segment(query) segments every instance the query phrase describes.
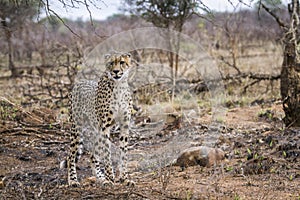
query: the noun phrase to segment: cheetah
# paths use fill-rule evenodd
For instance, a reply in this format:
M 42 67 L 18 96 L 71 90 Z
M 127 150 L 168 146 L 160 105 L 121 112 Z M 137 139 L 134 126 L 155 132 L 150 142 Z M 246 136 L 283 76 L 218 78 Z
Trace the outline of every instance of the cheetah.
M 127 165 L 127 149 L 129 133 L 129 127 L 131 118 L 132 102 L 131 94 L 128 82 L 128 76 L 131 65 L 131 55 L 128 53 L 118 53 L 114 52 L 105 56 L 105 65 L 106 69 L 97 81 L 88 80 L 79 82 L 74 85 L 72 91 L 69 96 L 70 98 L 70 111 L 71 133 L 70 153 L 67 158 L 68 178 L 68 184 L 71 186 L 79 186 L 76 170 L 76 164 L 82 153 L 83 149 L 87 150 L 90 155 L 91 164 L 93 175 L 105 185 L 113 185 L 115 182 L 115 177 L 111 159 L 111 143 L 110 138 L 111 130 L 114 126 L 118 126 L 120 130 L 119 141 L 119 150 L 120 166 L 119 181 L 128 185 L 133 185 L 134 183 L 128 179 Z

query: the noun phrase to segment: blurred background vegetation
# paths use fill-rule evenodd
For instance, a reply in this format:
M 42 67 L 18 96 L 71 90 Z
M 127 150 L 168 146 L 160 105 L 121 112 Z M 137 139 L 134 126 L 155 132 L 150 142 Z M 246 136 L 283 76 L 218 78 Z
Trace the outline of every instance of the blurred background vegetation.
M 85 6 L 90 15 L 86 21 L 81 18 L 74 20 L 61 17 L 53 8 L 54 1 L 42 0 L 0 0 L 1 37 L 0 46 L 1 96 L 13 98 L 23 105 L 38 104 L 53 108 L 66 105 L 67 94 L 71 87 L 75 76 L 82 63 L 82 59 L 90 49 L 114 34 L 139 27 L 156 26 L 178 31 L 191 37 L 202 45 L 217 62 L 229 97 L 225 101 L 226 107 L 254 104 L 258 102 L 282 102 L 287 116 L 285 120 L 286 125 L 298 123 L 298 118 L 292 111 L 299 111 L 299 98 L 295 93 L 298 89 L 298 74 L 297 74 L 299 43 L 298 35 L 299 23 L 297 22 L 299 10 L 299 1 L 292 1 L 288 4 L 284 4 L 279 0 L 259 0 L 251 3 L 240 1 L 244 8 L 239 10 L 233 3 L 233 12 L 219 12 L 212 10 L 201 0 L 192 0 L 176 1 L 170 0 L 158 1 L 124 0 L 120 9 L 120 13 L 112 15 L 105 20 L 94 20 L 89 6 L 98 7 L 101 14 L 101 7 L 105 6 L 105 1 L 94 0 L 84 1 L 60 1 L 59 5 L 67 9 Z M 167 62 L 172 69 L 177 73 L 187 67 L 177 53 L 167 52 L 156 52 L 145 50 L 135 52 L 136 60 L 145 62 L 146 58 L 155 59 L 161 62 Z M 200 76 L 198 80 L 190 80 L 190 84 L 198 84 L 198 88 L 202 88 L 203 82 Z M 178 42 L 175 52 L 182 48 L 188 48 Z M 292 71 L 292 67 L 296 73 L 288 74 Z M 293 57 L 292 61 L 284 59 Z M 291 77 L 295 78 L 294 82 L 290 81 Z M 285 47 L 289 44 L 289 50 Z M 293 88 L 290 92 L 288 88 Z

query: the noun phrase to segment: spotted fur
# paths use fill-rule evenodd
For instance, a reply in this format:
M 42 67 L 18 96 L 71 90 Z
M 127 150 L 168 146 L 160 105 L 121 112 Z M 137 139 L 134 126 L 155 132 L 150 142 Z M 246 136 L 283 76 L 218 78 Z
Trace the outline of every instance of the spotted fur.
M 120 151 L 120 173 L 119 180 L 122 182 L 126 181 L 129 184 L 126 165 L 127 161 L 127 151 L 129 128 L 131 116 L 132 104 L 130 89 L 127 82 L 128 74 L 131 64 L 131 57 L 129 53 L 122 54 L 114 53 L 109 55 L 105 56 L 106 62 L 106 70 L 100 78 L 96 81 L 82 81 L 75 84 L 70 95 L 70 121 L 72 125 L 71 132 L 71 137 L 70 152 L 67 159 L 68 177 L 68 181 L 69 185 L 79 185 L 76 169 L 76 163 L 80 157 L 83 148 L 88 150 L 91 156 L 91 160 L 93 173 L 104 184 L 113 184 L 115 181 L 115 177 L 111 159 L 111 147 L 110 134 L 113 126 L 118 125 L 120 129 L 119 143 Z

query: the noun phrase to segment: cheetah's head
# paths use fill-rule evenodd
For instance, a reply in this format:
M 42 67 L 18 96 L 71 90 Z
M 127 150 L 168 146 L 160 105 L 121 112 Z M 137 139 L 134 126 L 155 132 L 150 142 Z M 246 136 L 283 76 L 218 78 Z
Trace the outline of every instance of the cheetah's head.
M 106 64 L 106 69 L 110 75 L 113 79 L 118 80 L 122 78 L 128 74 L 129 69 L 131 65 L 131 56 L 129 53 L 119 54 L 115 53 L 113 54 L 109 54 L 105 56 Z

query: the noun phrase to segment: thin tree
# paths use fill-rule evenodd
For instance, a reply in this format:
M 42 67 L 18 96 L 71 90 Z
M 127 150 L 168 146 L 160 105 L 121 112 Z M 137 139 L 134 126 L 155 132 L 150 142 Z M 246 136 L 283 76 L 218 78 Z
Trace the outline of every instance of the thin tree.
M 196 0 L 150 0 L 146 1 L 142 0 L 124 0 L 124 1 L 128 8 L 128 11 L 137 16 L 141 17 L 147 21 L 158 27 L 176 31 L 180 33 L 182 32 L 184 23 L 190 18 L 197 8 L 198 4 Z M 170 47 L 174 47 L 174 52 L 169 52 L 168 59 L 169 57 L 169 64 L 171 68 L 175 70 L 176 74 L 178 70 L 178 64 L 179 60 L 178 53 L 180 49 L 180 37 L 178 36 L 177 40 L 172 45 L 170 40 Z
M 281 72 L 281 88 L 280 86 L 283 108 L 285 113 L 284 122 L 287 127 L 294 126 L 300 126 L 300 68 L 300 58 L 299 54 L 300 48 L 300 26 L 299 17 L 300 13 L 299 0 L 291 0 L 288 6 L 289 15 L 290 15 L 289 23 L 286 23 L 275 14 L 264 2 L 260 2 L 261 7 L 269 13 L 275 19 L 279 26 L 283 29 L 284 35 L 283 39 L 284 43 L 283 60 Z
M 5 38 L 7 43 L 8 55 L 8 67 L 11 72 L 11 76 L 16 78 L 19 74 L 17 69 L 14 63 L 14 50 L 13 46 L 12 41 L 13 32 L 24 25 L 27 20 L 32 20 L 33 18 L 38 12 L 37 8 L 39 7 L 38 4 L 38 0 L 17 0 L 13 1 L 5 0 L 1 0 L 0 3 L 0 29 L 3 29 Z
M 196 0 L 140 0 L 124 0 L 125 5 L 129 8 L 126 10 L 133 14 L 142 18 L 147 21 L 152 23 L 154 26 L 170 30 L 174 30 L 178 32 L 177 36 L 175 39 L 175 41 L 171 39 L 169 32 L 165 32 L 165 37 L 168 38 L 169 48 L 174 49 L 172 52 L 168 52 L 167 55 L 169 61 L 169 65 L 172 70 L 173 87 L 172 96 L 172 102 L 174 98 L 175 85 L 177 77 L 179 62 L 180 40 L 180 33 L 182 32 L 184 23 L 195 13 L 197 8 L 199 8 L 198 3 Z

